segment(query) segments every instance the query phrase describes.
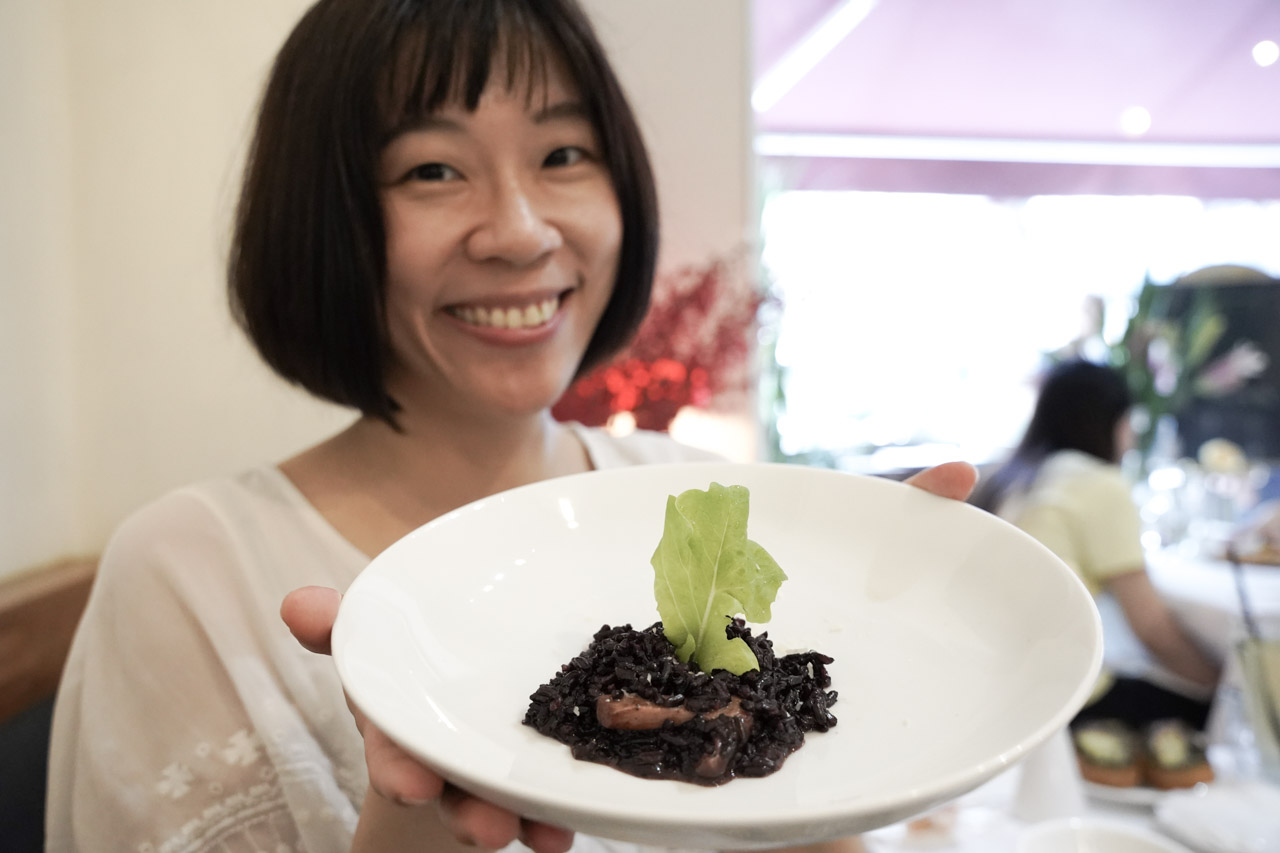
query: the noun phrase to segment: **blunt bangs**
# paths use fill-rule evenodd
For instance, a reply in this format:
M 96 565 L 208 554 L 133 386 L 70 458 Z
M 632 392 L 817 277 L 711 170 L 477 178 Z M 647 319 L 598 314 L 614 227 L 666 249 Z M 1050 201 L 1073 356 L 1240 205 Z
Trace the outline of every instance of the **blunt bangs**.
M 383 146 L 405 129 L 449 103 L 461 104 L 467 111 L 474 111 L 496 68 L 504 72 L 503 84 L 508 91 L 522 84 L 526 100 L 544 89 L 548 76 L 548 54 L 557 53 L 545 28 L 518 3 L 455 0 L 442 9 L 430 9 L 424 4 L 411 4 L 403 11 L 406 16 L 390 48 L 388 61 L 376 82 L 379 146 Z

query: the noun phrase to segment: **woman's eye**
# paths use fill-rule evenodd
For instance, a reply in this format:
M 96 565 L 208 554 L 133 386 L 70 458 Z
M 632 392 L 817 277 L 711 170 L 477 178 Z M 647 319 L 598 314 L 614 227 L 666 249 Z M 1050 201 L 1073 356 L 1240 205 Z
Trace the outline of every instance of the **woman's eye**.
M 410 180 L 435 182 L 451 180 L 458 178 L 459 174 L 456 170 L 446 164 L 433 162 L 420 164 L 409 171 L 406 177 Z
M 547 156 L 544 162 L 544 166 L 551 167 L 560 167 L 573 165 L 587 158 L 589 154 L 583 149 L 576 146 L 564 146 L 553 151 Z

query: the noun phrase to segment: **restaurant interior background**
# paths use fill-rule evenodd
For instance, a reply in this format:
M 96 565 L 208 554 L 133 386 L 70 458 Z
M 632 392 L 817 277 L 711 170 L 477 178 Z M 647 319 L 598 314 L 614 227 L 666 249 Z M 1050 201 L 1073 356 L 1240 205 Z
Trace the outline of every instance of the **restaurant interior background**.
M 1280 4 L 1255 0 L 1028 3 L 988 0 L 943 4 L 919 0 L 756 0 L 754 24 L 756 148 L 761 157 L 763 272 L 784 306 L 776 325 L 776 425 L 771 441 L 775 455 L 857 470 L 911 469 L 958 456 L 981 464 L 996 460 L 1016 441 L 1034 404 L 1034 376 L 1053 351 L 1081 351 L 1105 360 L 1124 334 L 1145 279 L 1164 285 L 1210 265 L 1243 265 L 1262 275 L 1223 270 L 1207 282 L 1227 327 L 1212 356 L 1248 341 L 1274 362 L 1234 395 L 1181 405 L 1183 454 L 1220 433 L 1255 456 L 1280 457 L 1280 286 L 1265 277 L 1280 274 L 1280 112 L 1268 105 L 1280 102 Z M 1186 300 L 1174 309 L 1186 320 Z

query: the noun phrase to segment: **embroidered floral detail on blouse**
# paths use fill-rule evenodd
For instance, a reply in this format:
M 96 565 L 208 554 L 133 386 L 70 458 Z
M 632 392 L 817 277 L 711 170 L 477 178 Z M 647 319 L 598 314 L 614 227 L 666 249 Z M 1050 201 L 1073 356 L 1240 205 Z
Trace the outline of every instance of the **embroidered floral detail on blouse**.
M 242 728 L 231 736 L 226 747 L 221 750 L 221 758 L 229 765 L 247 766 L 257 761 L 260 756 L 259 748 L 260 742 L 257 736 Z
M 283 814 L 287 807 L 282 791 L 275 785 L 253 785 L 246 791 L 234 793 L 217 803 L 203 809 L 199 816 L 184 823 L 177 834 L 157 845 L 147 846 L 157 853 L 191 853 L 223 849 L 222 844 L 233 837 L 247 840 L 257 832 L 268 831 L 280 838 L 279 832 L 285 827 L 274 824 L 274 816 Z M 273 845 L 275 850 L 288 850 L 289 846 L 282 840 Z
M 190 784 L 194 778 L 194 774 L 188 766 L 174 762 L 162 770 L 162 779 L 156 786 L 156 792 L 175 800 L 179 799 L 187 794 L 190 789 Z

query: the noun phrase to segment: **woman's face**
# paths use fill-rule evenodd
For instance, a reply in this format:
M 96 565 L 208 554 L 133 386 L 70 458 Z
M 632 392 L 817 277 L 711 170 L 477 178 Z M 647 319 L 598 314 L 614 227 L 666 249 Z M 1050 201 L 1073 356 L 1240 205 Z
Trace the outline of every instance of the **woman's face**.
M 421 405 L 469 413 L 528 414 L 550 406 L 568 386 L 613 290 L 622 235 L 621 214 L 596 135 L 575 89 L 552 67 L 545 86 L 532 89 L 520 80 L 508 91 L 502 69 L 495 69 L 474 113 L 458 105 L 446 105 L 391 141 L 382 152 L 379 177 L 387 238 L 387 318 L 393 356 L 387 388 L 408 414 Z

